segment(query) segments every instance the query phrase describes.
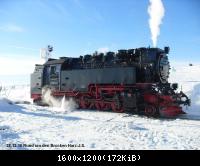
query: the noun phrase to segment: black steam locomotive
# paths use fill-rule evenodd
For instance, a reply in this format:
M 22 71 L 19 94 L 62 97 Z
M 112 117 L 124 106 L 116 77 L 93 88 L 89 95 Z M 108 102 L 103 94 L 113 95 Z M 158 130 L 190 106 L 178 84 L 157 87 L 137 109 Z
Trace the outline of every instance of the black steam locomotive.
M 79 58 L 63 57 L 59 59 L 49 59 L 44 65 L 36 65 L 34 73 L 31 76 L 31 96 L 36 103 L 41 103 L 42 97 L 42 88 L 47 88 L 51 89 L 51 95 L 58 97 L 64 96 L 68 98 L 73 98 L 79 106 L 80 109 L 95 109 L 104 111 L 107 110 L 111 110 L 115 112 L 131 112 L 140 114 L 144 114 L 148 116 L 175 116 L 184 113 L 182 109 L 181 105 L 190 105 L 190 101 L 186 95 L 182 91 L 178 93 L 176 91 L 179 85 L 168 83 L 169 73 L 170 67 L 167 54 L 169 53 L 169 47 L 165 47 L 164 50 L 157 48 L 141 48 L 125 50 L 120 50 L 116 53 L 113 52 L 101 53 L 96 52 L 92 55 L 79 56 Z

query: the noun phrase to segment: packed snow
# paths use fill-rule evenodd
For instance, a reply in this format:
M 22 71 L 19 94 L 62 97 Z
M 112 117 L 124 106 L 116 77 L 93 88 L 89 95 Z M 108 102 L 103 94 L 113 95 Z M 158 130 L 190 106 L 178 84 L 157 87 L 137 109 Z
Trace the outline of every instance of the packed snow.
M 190 66 L 186 64 L 182 65 L 172 65 L 170 82 L 178 82 L 181 89 L 189 95 L 192 101 L 192 106 L 184 109 L 187 113 L 186 115 L 178 117 L 174 119 L 155 119 L 142 116 L 120 113 L 104 112 L 88 110 L 77 110 L 73 101 L 68 101 L 64 98 L 59 105 L 52 107 L 44 107 L 33 105 L 30 96 L 30 89 L 29 85 L 25 85 L 3 86 L 0 93 L 0 149 L 32 149 L 36 150 L 45 149 L 70 149 L 74 150 L 79 149 L 200 149 L 200 71 L 200 65 Z

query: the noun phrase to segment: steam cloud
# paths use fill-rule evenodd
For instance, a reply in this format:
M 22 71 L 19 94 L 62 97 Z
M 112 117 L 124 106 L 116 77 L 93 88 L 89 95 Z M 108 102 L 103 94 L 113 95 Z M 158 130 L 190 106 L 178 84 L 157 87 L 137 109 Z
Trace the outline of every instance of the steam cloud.
M 51 95 L 51 90 L 47 88 L 43 88 L 42 91 L 42 98 L 43 102 L 49 105 L 49 106 L 59 108 L 55 110 L 57 111 L 64 112 L 70 112 L 76 109 L 77 108 L 77 104 L 73 101 L 73 99 L 66 100 L 65 96 L 61 99 L 56 98 Z
M 150 0 L 150 4 L 148 8 L 148 12 L 150 17 L 149 22 L 149 24 L 151 32 L 151 37 L 153 44 L 154 47 L 158 46 L 157 45 L 157 39 L 160 34 L 160 25 L 162 24 L 162 20 L 165 14 L 165 11 L 164 6 L 162 2 L 162 0 Z

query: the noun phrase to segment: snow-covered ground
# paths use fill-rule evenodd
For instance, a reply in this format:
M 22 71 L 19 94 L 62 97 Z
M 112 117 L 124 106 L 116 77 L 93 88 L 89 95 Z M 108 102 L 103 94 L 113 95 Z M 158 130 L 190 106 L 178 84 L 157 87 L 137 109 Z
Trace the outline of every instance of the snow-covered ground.
M 104 112 L 85 110 L 72 110 L 67 109 L 64 111 L 60 108 L 52 108 L 36 106 L 32 104 L 9 104 L 15 102 L 26 101 L 30 102 L 29 85 L 6 87 L 8 88 L 1 91 L 0 106 L 0 149 L 74 149 L 72 150 L 81 149 L 200 149 L 200 69 L 200 65 L 188 66 L 188 64 L 180 65 L 172 65 L 170 81 L 173 82 L 178 82 L 180 86 L 192 99 L 192 106 L 184 109 L 188 114 L 174 119 L 153 119 L 136 115 L 131 115 L 123 113 L 118 113 Z M 12 147 L 15 143 L 17 147 Z M 8 147 L 10 143 L 11 147 Z
M 187 63 L 172 63 L 171 65 L 170 78 L 169 82 L 175 82 L 179 83 L 179 90 L 181 90 L 189 96 L 192 102 L 192 106 L 187 109 L 185 107 L 185 111 L 188 112 L 189 116 L 194 115 L 200 115 L 200 64 L 195 64 L 194 62 L 193 66 L 189 66 L 189 64 Z

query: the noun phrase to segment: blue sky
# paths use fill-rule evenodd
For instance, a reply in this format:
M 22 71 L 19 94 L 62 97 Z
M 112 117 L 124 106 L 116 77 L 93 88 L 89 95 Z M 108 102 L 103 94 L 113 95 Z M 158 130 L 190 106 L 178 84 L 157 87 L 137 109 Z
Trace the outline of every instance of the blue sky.
M 39 59 L 39 49 L 49 44 L 54 45 L 54 57 L 65 56 L 77 56 L 88 53 L 92 53 L 96 50 L 101 49 L 116 51 L 119 49 L 142 47 L 152 45 L 151 39 L 151 35 L 148 22 L 149 16 L 147 10 L 149 4 L 149 0 L 0 0 L 0 57 L 5 59 L 12 58 L 14 64 L 16 60 L 26 63 L 31 60 L 32 61 Z M 161 33 L 158 39 L 158 47 L 162 48 L 167 45 L 171 47 L 170 59 L 176 61 L 200 61 L 200 0 L 163 0 L 165 10 L 165 14 L 161 28 Z M 27 71 L 21 74 L 26 74 L 30 70 L 25 70 Z M 0 70 L 4 70 L 1 66 Z M 4 72 L 0 71 L 0 75 Z M 11 70 L 9 74 L 13 74 Z M 2 63 L 6 64 L 1 60 Z

